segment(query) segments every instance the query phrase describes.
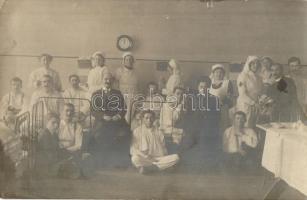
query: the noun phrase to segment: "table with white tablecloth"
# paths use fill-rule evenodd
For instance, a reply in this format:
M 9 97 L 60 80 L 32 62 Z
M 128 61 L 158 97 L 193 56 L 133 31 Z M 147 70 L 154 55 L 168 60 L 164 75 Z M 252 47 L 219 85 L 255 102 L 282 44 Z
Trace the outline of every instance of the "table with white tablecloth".
M 288 125 L 281 128 L 267 125 L 258 125 L 256 126 L 266 132 L 265 141 L 262 159 L 262 166 L 274 174 L 276 178 L 280 178 L 286 182 L 291 186 L 295 188 L 307 196 L 307 132 L 293 128 L 290 123 Z

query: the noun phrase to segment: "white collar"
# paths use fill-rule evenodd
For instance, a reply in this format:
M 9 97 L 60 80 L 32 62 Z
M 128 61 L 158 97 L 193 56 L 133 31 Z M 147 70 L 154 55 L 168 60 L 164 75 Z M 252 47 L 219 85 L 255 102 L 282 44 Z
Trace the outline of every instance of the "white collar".
M 281 77 L 277 79 L 274 80 L 277 82 L 278 82 L 283 78 Z
M 111 90 L 111 88 L 102 87 L 102 92 L 107 91 L 105 92 L 110 92 Z

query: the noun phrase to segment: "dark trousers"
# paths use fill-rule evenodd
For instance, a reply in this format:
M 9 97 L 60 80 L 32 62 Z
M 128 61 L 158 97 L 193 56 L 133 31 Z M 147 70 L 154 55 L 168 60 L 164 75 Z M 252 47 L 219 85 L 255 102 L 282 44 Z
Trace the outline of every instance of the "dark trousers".
M 258 168 L 258 164 L 256 161 L 256 150 L 250 147 L 245 147 L 243 148 L 246 153 L 245 155 L 241 155 L 240 153 L 224 153 L 224 166 L 230 171 L 239 171 L 241 170 L 246 171 L 250 172 L 249 171 L 255 170 Z
M 130 161 L 129 153 L 130 145 L 130 131 L 128 126 L 125 121 L 109 122 L 101 121 L 95 125 L 92 136 L 89 143 L 89 150 L 95 157 L 99 166 L 111 166 L 126 167 Z

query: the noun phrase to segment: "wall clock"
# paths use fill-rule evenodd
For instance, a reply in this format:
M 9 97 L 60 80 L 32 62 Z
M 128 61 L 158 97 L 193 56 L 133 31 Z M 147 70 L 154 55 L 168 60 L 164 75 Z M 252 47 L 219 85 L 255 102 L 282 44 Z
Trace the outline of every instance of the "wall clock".
M 117 48 L 122 51 L 130 51 L 133 47 L 133 40 L 130 36 L 126 35 L 120 35 L 117 39 Z

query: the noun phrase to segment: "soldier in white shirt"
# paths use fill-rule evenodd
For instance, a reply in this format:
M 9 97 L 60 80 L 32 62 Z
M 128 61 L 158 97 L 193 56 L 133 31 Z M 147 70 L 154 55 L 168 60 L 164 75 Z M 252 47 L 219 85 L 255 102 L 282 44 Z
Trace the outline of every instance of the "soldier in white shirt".
M 50 65 L 53 59 L 53 58 L 51 55 L 43 53 L 39 58 L 40 63 L 43 66 L 35 70 L 30 74 L 29 79 L 29 87 L 36 90 L 42 87 L 42 79 L 44 75 L 48 75 L 51 76 L 54 81 L 54 89 L 59 92 L 61 92 L 62 88 L 61 80 L 58 72 L 51 68 Z
M 67 102 L 64 106 L 63 118 L 60 123 L 58 136 L 59 142 L 60 154 L 60 158 L 62 161 L 60 169 L 62 170 L 61 173 L 63 173 L 72 169 L 77 171 L 74 176 L 84 175 L 88 175 L 92 170 L 88 171 L 91 163 L 90 163 L 92 159 L 90 154 L 83 152 L 83 130 L 81 124 L 75 121 L 74 120 L 75 109 L 73 104 Z M 61 174 L 64 175 L 66 174 Z
M 88 76 L 87 85 L 88 83 L 89 93 L 91 94 L 97 90 L 101 89 L 102 84 L 103 84 L 102 80 L 103 74 L 109 72 L 109 70 L 107 66 L 105 66 L 105 57 L 103 53 L 98 51 L 93 54 L 91 58 L 92 68 L 89 72 Z
M 163 105 L 160 114 L 160 128 L 166 137 L 166 142 L 168 150 L 172 152 L 178 152 L 180 148 L 179 147 L 181 146 L 184 135 L 184 119 L 186 112 L 184 108 L 183 97 L 185 90 L 186 89 L 176 86 L 173 91 L 173 95 L 167 97 L 166 99 L 167 103 L 163 103 Z
M 229 165 L 235 169 L 246 166 L 251 167 L 254 165 L 255 155 L 255 149 L 258 144 L 258 139 L 256 134 L 254 130 L 250 128 L 244 127 L 246 120 L 246 114 L 241 111 L 237 111 L 234 116 L 233 126 L 232 126 L 225 130 L 223 138 L 223 148 L 225 155 L 226 165 Z
M 20 78 L 16 77 L 15 77 L 10 80 L 11 87 L 11 91 L 3 97 L 0 103 L 0 111 L 1 119 L 3 119 L 5 112 L 9 107 L 10 109 L 11 110 L 15 110 L 16 112 L 16 114 L 22 113 L 22 112 L 27 110 L 28 103 L 27 100 L 26 96 L 22 90 L 22 81 Z
M 38 90 L 33 93 L 31 98 L 30 105 L 30 109 L 32 109 L 35 104 L 41 101 L 43 104 L 44 112 L 43 110 L 44 115 L 45 115 L 51 112 L 54 113 L 60 114 L 60 110 L 64 103 L 62 97 L 61 93 L 54 89 L 54 82 L 51 76 L 49 75 L 44 75 L 42 79 L 42 87 Z
M 167 150 L 165 145 L 164 136 L 157 128 L 152 125 L 155 119 L 155 112 L 148 110 L 143 112 L 142 125 L 135 129 L 133 133 L 133 137 L 131 145 L 130 152 L 132 156 L 131 159 L 134 166 L 138 169 L 141 174 L 149 172 L 153 170 L 164 170 L 173 166 L 178 163 L 180 157 L 176 154 L 168 155 Z
M 90 102 L 85 99 L 90 99 L 89 93 L 84 89 L 80 86 L 80 78 L 77 74 L 73 74 L 69 76 L 69 81 L 70 85 L 62 94 L 64 98 L 70 98 L 68 99 L 64 99 L 65 102 L 73 104 L 75 108 L 75 116 L 79 122 L 84 121 L 87 116 L 89 115 L 90 107 Z

